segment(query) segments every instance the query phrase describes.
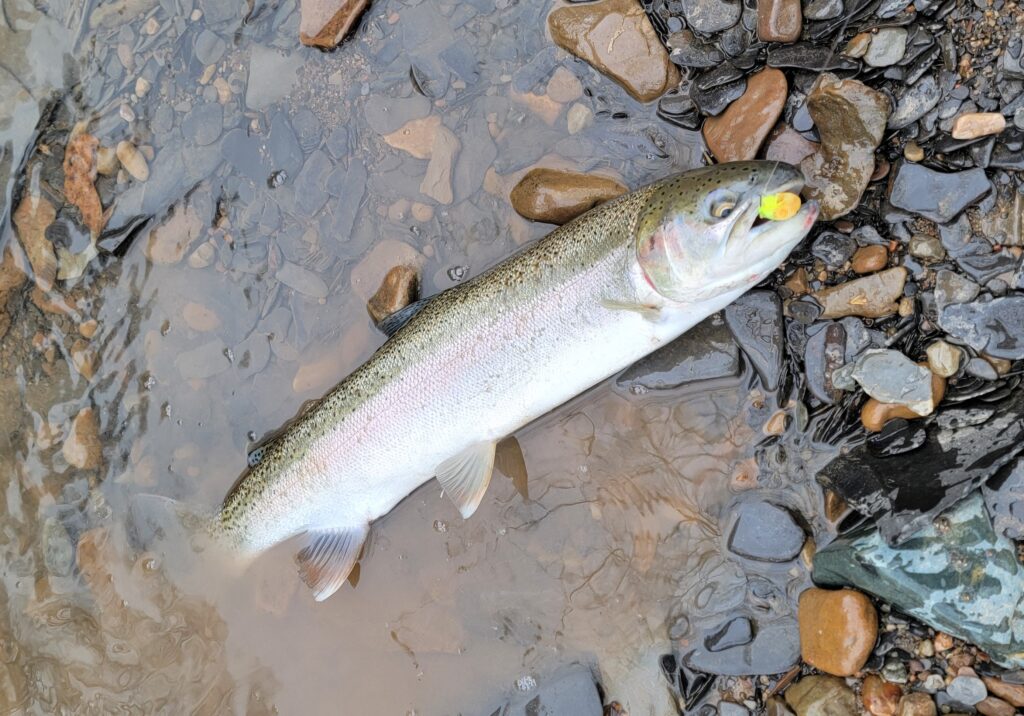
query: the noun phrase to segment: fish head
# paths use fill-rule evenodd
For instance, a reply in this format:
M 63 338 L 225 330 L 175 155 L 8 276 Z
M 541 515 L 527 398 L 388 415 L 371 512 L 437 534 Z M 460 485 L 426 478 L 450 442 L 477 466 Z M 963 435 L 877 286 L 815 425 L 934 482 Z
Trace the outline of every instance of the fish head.
M 794 247 L 807 235 L 819 214 L 818 205 L 812 201 L 804 203 L 793 217 L 781 221 L 758 218 L 762 197 L 787 192 L 798 194 L 804 187 L 804 177 L 797 167 L 778 161 L 746 161 L 721 164 L 693 170 L 665 180 L 657 185 L 639 216 L 635 234 L 637 258 L 647 280 L 660 295 L 672 301 L 688 303 L 709 299 L 737 289 L 753 287 L 778 267 Z

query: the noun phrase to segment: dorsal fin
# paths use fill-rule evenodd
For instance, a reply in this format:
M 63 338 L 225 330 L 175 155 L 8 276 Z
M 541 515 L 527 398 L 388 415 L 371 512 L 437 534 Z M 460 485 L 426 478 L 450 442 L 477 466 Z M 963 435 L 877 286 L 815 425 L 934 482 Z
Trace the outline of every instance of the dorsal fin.
M 378 329 L 389 337 L 392 336 L 405 325 L 431 301 L 433 297 L 429 297 L 412 303 L 382 319 L 377 325 Z
M 321 528 L 308 530 L 305 534 L 303 547 L 295 556 L 301 578 L 313 592 L 314 598 L 317 602 L 325 600 L 344 584 L 357 561 L 368 531 L 368 526 L 352 528 Z
M 474 513 L 480 503 L 489 483 L 494 466 L 496 443 L 491 442 L 473 445 L 438 466 L 436 476 L 442 487 L 458 508 L 462 516 L 467 519 Z

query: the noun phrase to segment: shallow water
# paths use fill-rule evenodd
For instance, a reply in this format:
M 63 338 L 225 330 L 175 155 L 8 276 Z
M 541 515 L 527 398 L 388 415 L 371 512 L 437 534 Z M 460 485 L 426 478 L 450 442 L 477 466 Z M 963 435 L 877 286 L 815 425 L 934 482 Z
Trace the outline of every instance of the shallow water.
M 103 208 L 114 206 L 97 256 L 79 277 L 59 282 L 48 295 L 25 288 L 9 302 L 10 328 L 0 343 L 0 463 L 9 479 L 3 491 L 0 704 L 16 712 L 263 713 L 485 714 L 516 689 L 574 660 L 591 666 L 632 715 L 671 709 L 657 662 L 678 619 L 712 619 L 741 601 L 748 577 L 723 546 L 722 525 L 733 501 L 754 484 L 782 490 L 788 482 L 760 475 L 754 457 L 768 409 L 749 372 L 698 390 L 632 396 L 602 385 L 521 432 L 529 485 L 496 478 L 475 517 L 465 522 L 431 482 L 374 525 L 356 584 L 315 605 L 295 574 L 287 544 L 241 574 L 216 560 L 140 551 L 124 529 L 131 495 L 151 492 L 198 505 L 215 505 L 238 477 L 253 439 L 279 426 L 368 357 L 380 343 L 364 304 L 390 266 L 407 260 L 419 264 L 426 296 L 482 269 L 548 229 L 519 219 L 508 206 L 507 189 L 534 163 L 601 171 L 634 186 L 700 163 L 697 137 L 667 124 L 587 66 L 553 49 L 543 30 L 548 3 L 376 1 L 354 39 L 331 54 L 299 47 L 296 4 L 126 0 L 106 4 L 52 3 L 44 16 L 26 0 L 7 0 L 0 35 L 0 66 L 24 88 L 0 100 L 17 121 L 0 125 L 5 217 L 1 247 L 15 242 L 9 210 L 25 197 L 46 196 L 57 208 L 57 244 L 81 255 L 90 240 L 63 204 L 59 157 L 73 123 L 82 120 L 105 147 L 127 138 L 154 147 L 148 182 L 99 178 Z M 389 146 L 382 136 L 426 115 L 439 117 L 458 140 L 450 174 Z M 567 107 L 544 94 L 556 66 L 580 79 L 595 122 L 574 136 L 567 130 Z M 90 406 L 98 419 L 103 458 L 96 468 L 73 467 L 64 449 L 73 417 Z M 817 491 L 786 490 L 786 499 L 813 515 Z M 787 578 L 795 589 L 807 576 L 795 567 Z M 83 338 L 80 325 L 97 320 L 95 336 Z M 134 94 L 140 75 L 152 85 L 143 97 Z

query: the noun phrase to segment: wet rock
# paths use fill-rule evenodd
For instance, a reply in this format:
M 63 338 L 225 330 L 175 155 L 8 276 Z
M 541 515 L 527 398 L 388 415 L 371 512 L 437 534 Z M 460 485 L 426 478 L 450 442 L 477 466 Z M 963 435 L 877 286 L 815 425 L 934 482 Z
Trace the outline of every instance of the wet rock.
M 392 147 L 406 152 L 417 159 L 427 159 L 431 157 L 433 144 L 438 130 L 441 125 L 441 117 L 437 115 L 430 115 L 423 118 L 411 120 L 394 132 L 384 135 L 383 139 Z
M 843 5 L 841 0 L 812 0 L 803 7 L 803 16 L 809 20 L 826 20 L 838 17 L 843 11 Z
M 637 362 L 623 372 L 615 382 L 619 387 L 634 392 L 642 392 L 646 390 L 668 390 L 697 381 L 736 376 L 739 372 L 738 346 L 720 314 L 714 314 L 700 323 L 681 337 Z
M 275 273 L 275 278 L 283 284 L 305 295 L 315 298 L 323 298 L 327 296 L 328 288 L 325 282 L 318 275 L 303 267 L 289 261 L 284 261 Z
M 730 620 L 719 629 L 714 632 L 705 639 L 705 647 L 712 652 L 718 652 L 748 644 L 754 639 L 754 625 L 748 617 L 738 617 Z
M 616 180 L 601 176 L 544 168 L 535 168 L 528 172 L 511 191 L 510 198 L 513 208 L 522 216 L 528 219 L 556 224 L 564 224 L 598 205 L 626 193 L 628 189 Z
M 807 342 L 804 356 L 808 388 L 814 397 L 826 404 L 834 404 L 842 396 L 832 381 L 832 373 L 844 363 L 844 352 L 846 340 L 846 332 L 843 325 L 830 322 L 811 335 Z
M 988 692 L 1014 706 L 1019 708 L 1024 706 L 1024 685 L 1010 682 L 997 678 L 984 675 L 983 680 L 987 688 Z
M 856 244 L 854 240 L 846 235 L 831 231 L 827 231 L 820 234 L 814 241 L 811 248 L 812 255 L 824 262 L 828 268 L 837 269 L 841 267 L 852 258 L 856 249 Z
M 933 699 L 927 694 L 919 692 L 912 692 L 902 697 L 900 701 L 898 716 L 937 716 L 937 708 Z
M 952 377 L 959 369 L 961 357 L 961 350 L 940 339 L 931 343 L 926 350 L 929 368 L 934 374 L 946 378 Z
M 742 3 L 737 0 L 683 0 L 683 14 L 689 26 L 696 31 L 706 35 L 728 29 L 735 25 L 739 21 L 742 11 Z
M 116 147 L 116 155 L 121 164 L 128 173 L 137 181 L 144 182 L 148 180 L 150 172 L 146 158 L 138 148 L 133 144 L 125 140 L 121 140 Z
M 221 104 L 217 102 L 210 102 L 197 105 L 188 113 L 182 121 L 182 132 L 199 146 L 208 146 L 217 140 L 221 134 L 223 122 L 223 109 Z
M 941 97 L 941 91 L 933 75 L 926 75 L 912 85 L 906 88 L 897 102 L 896 106 L 888 120 L 888 129 L 901 129 L 918 120 L 935 107 Z
M 717 66 L 724 60 L 724 56 L 720 50 L 712 44 L 704 42 L 696 37 L 693 32 L 687 29 L 671 34 L 667 42 L 671 49 L 670 58 L 674 63 L 683 67 L 698 68 L 708 68 Z
M 872 245 L 860 248 L 855 252 L 851 259 L 851 265 L 854 271 L 859 274 L 866 274 L 875 272 L 884 268 L 888 262 L 888 252 L 885 246 Z
M 303 44 L 329 49 L 339 44 L 353 27 L 369 4 L 369 0 L 301 0 L 300 19 L 300 40 Z
M 749 716 L 750 713 L 748 709 L 736 703 L 727 701 L 721 701 L 718 706 L 718 712 L 719 716 Z
M 805 591 L 800 595 L 798 610 L 802 659 L 817 669 L 836 676 L 850 676 L 860 670 L 866 662 L 874 646 L 878 630 L 878 619 L 874 606 L 865 595 L 853 590 L 828 590 L 813 588 Z
M 567 130 L 570 135 L 575 135 L 592 125 L 594 118 L 593 111 L 588 107 L 579 103 L 575 103 L 569 110 L 566 115 L 567 123 Z
M 787 84 L 785 76 L 780 70 L 766 68 L 748 77 L 746 89 L 742 96 L 730 105 L 720 116 L 708 118 L 704 124 L 703 133 L 709 149 L 719 162 L 737 161 L 754 159 L 761 145 L 779 118 L 787 98 Z
M 933 262 L 942 260 L 945 256 L 945 251 L 940 240 L 936 237 L 925 234 L 914 234 L 908 243 L 908 252 L 913 256 L 921 259 L 927 262 Z
M 203 231 L 202 221 L 195 209 L 188 205 L 178 205 L 164 223 L 151 230 L 144 251 L 147 258 L 155 264 L 168 265 L 180 262 Z
M 451 204 L 454 198 L 452 180 L 452 175 L 455 159 L 461 147 L 461 143 L 453 132 L 442 125 L 438 129 L 431 147 L 431 157 L 425 174 L 419 188 L 420 192 L 442 204 Z
M 976 644 L 996 662 L 1011 668 L 1019 668 L 1024 662 L 1024 627 L 1015 616 L 1024 600 L 1022 569 L 1016 558 L 1014 543 L 996 535 L 989 521 L 981 496 L 976 493 L 925 526 L 903 547 L 890 547 L 872 527 L 861 528 L 838 539 L 815 555 L 813 577 L 818 584 L 849 584 L 875 595 L 893 606 L 933 627 Z
M 375 324 L 379 324 L 383 319 L 417 300 L 418 292 L 418 274 L 415 268 L 407 266 L 395 266 L 388 271 L 377 290 L 367 303 L 367 308 L 370 315 Z
M 604 0 L 595 3 L 555 9 L 548 17 L 548 24 L 554 43 L 590 64 L 619 83 L 636 99 L 643 102 L 654 100 L 679 81 L 678 70 L 670 61 L 652 25 L 640 5 L 632 0 Z
M 823 310 L 821 317 L 826 319 L 839 318 L 845 316 L 882 317 L 894 314 L 897 310 L 896 302 L 902 295 L 907 273 L 904 267 L 895 267 L 881 272 L 818 291 L 811 295 L 821 304 Z
M 987 690 L 983 681 L 976 676 L 967 676 L 961 675 L 953 679 L 946 687 L 946 693 L 954 702 L 967 706 L 974 706 L 986 698 Z
M 932 392 L 932 375 L 929 370 L 916 364 L 900 352 L 889 349 L 870 349 L 861 354 L 856 361 L 833 371 L 832 378 L 833 384 L 840 389 L 849 390 L 854 388 L 854 382 L 859 383 L 867 394 L 882 402 L 905 405 L 918 415 L 927 415 L 934 411 Z
M 812 154 L 819 148 L 818 143 L 809 141 L 801 134 L 787 125 L 781 123 L 771 133 L 765 142 L 765 159 L 770 160 L 775 160 L 798 166 L 803 159 Z
M 975 705 L 976 711 L 984 716 L 1013 716 L 1018 713 L 1013 706 L 1001 699 L 989 696 L 979 702 Z
M 41 536 L 44 564 L 48 573 L 55 576 L 66 577 L 70 575 L 75 561 L 75 549 L 67 530 L 59 520 L 49 516 L 43 523 Z
M 760 621 L 753 630 L 753 638 L 747 642 L 726 647 L 720 642 L 712 642 L 716 649 L 709 649 L 706 642 L 691 650 L 683 656 L 683 661 L 690 668 L 706 674 L 737 676 L 781 673 L 798 663 L 800 655 L 798 627 L 794 619 L 787 617 L 768 621 Z
M 726 323 L 758 374 L 766 390 L 774 390 L 778 387 L 781 376 L 784 344 L 782 306 L 777 294 L 773 291 L 754 290 L 746 293 L 725 309 L 724 314 Z
M 888 98 L 856 80 L 841 80 L 829 73 L 823 73 L 815 83 L 808 97 L 808 108 L 821 139 L 821 148 L 802 162 L 801 166 L 808 183 L 804 193 L 809 198 L 820 201 L 823 219 L 834 219 L 847 213 L 856 206 L 874 171 L 874 152 L 880 143 L 889 109 Z
M 855 695 L 842 679 L 833 676 L 811 675 L 803 678 L 788 688 L 785 693 L 785 700 L 798 716 L 856 716 L 859 712 Z
M 954 139 L 963 140 L 998 134 L 1004 131 L 1006 127 L 1006 120 L 1003 114 L 996 112 L 973 112 L 957 116 L 953 123 L 951 133 Z
M 846 70 L 851 71 L 859 68 L 859 61 L 842 56 L 827 45 L 818 45 L 810 43 L 798 43 L 790 45 L 778 45 L 769 51 L 766 64 L 771 67 L 802 69 L 815 72 L 826 72 L 834 70 Z
M 864 62 L 873 67 L 887 67 L 895 64 L 903 58 L 906 50 L 908 33 L 906 29 L 899 27 L 887 27 L 879 29 L 873 36 L 869 47 L 864 55 Z
M 939 325 L 949 334 L 965 342 L 973 348 L 996 358 L 1015 360 L 1024 358 L 1024 296 L 1013 295 L 986 301 L 981 300 L 969 303 L 956 303 L 943 307 L 939 315 Z
M 72 138 L 65 149 L 63 166 L 64 170 L 64 192 L 66 201 L 79 209 L 83 225 L 87 227 L 94 238 L 98 236 L 105 226 L 108 216 L 104 212 L 94 183 L 97 177 L 96 152 L 99 142 L 94 136 L 82 132 Z
M 57 269 L 57 260 L 52 244 L 46 234 L 46 229 L 52 225 L 56 217 L 56 210 L 46 198 L 40 195 L 32 196 L 27 191 L 14 213 L 12 219 L 19 240 L 31 267 L 36 285 L 43 291 L 50 291 L 56 279 Z M 8 265 L 8 254 L 5 254 L 5 265 Z
M 302 64 L 302 57 L 300 53 L 283 54 L 277 48 L 254 44 L 251 49 L 248 79 L 245 89 L 245 101 L 248 108 L 256 110 L 263 110 L 289 94 L 298 79 L 298 71 Z
M 969 375 L 985 380 L 997 380 L 998 374 L 992 364 L 980 357 L 976 357 L 970 359 L 965 367 L 965 372 Z
M 799 553 L 806 539 L 806 535 L 789 510 L 784 507 L 765 501 L 741 503 L 732 513 L 733 522 L 728 532 L 728 547 L 731 552 L 747 559 L 764 562 L 786 562 L 795 558 Z
M 80 469 L 95 469 L 101 466 L 102 458 L 102 445 L 100 441 L 98 418 L 93 408 L 84 408 L 76 415 L 71 424 L 68 434 L 61 447 L 61 451 L 64 458 L 70 465 Z
M 99 174 L 105 176 L 111 176 L 115 175 L 120 165 L 116 155 L 116 151 L 114 147 L 104 146 L 98 146 L 96 156 L 96 167 Z
M 914 420 L 923 416 L 904 404 L 884 402 L 872 397 L 862 406 L 861 415 L 862 424 L 868 432 L 877 432 L 883 430 L 889 421 L 897 419 Z M 931 386 L 932 404 L 936 405 L 940 403 L 945 393 L 945 380 L 933 373 Z
M 939 172 L 915 163 L 900 162 L 893 173 L 889 189 L 889 201 L 894 207 L 908 211 L 941 224 L 945 224 L 956 218 L 962 211 L 976 202 L 990 191 L 991 185 L 983 169 L 978 168 L 952 173 Z
M 744 77 L 734 81 L 704 89 L 696 81 L 690 84 L 689 98 L 703 114 L 714 117 L 720 114 L 731 104 L 742 96 L 746 88 L 746 81 Z
M 996 477 L 984 485 L 982 489 L 987 508 L 996 532 L 1016 540 L 1024 540 L 1024 461 L 1018 460 L 1013 469 L 1007 474 Z M 1011 699 L 1003 693 L 992 691 L 1002 698 L 1006 698 L 1015 703 L 1018 699 Z M 1018 688 L 1024 690 L 1024 686 Z
M 757 5 L 757 38 L 763 42 L 779 42 L 790 43 L 796 41 L 800 36 L 803 20 L 800 0 L 758 0 Z
M 600 695 L 594 677 L 589 668 L 579 665 L 573 665 L 551 675 L 537 680 L 531 683 L 532 687 L 516 695 L 512 699 L 492 710 L 483 712 L 495 716 L 533 716 L 543 714 L 579 714 L 579 716 L 601 716 L 604 712 Z
M 939 513 L 955 503 L 1008 465 L 1013 464 L 1024 446 L 1018 444 L 1024 432 L 1024 396 L 1019 391 L 995 402 L 962 403 L 943 409 L 934 420 L 925 425 L 928 436 L 923 446 L 914 452 L 882 458 L 875 455 L 865 446 L 852 447 L 845 455 L 836 457 L 819 472 L 818 480 L 836 492 L 855 508 L 868 515 L 875 516 L 878 527 L 885 539 L 894 543 L 908 536 Z
M 889 682 L 874 674 L 870 674 L 863 680 L 861 695 L 861 700 L 864 707 L 872 716 L 895 716 L 899 708 L 900 700 L 903 694 L 899 685 Z
M 192 349 L 179 353 L 174 362 L 180 373 L 186 380 L 210 378 L 222 372 L 231 366 L 227 357 L 225 344 L 219 339 L 215 339 Z

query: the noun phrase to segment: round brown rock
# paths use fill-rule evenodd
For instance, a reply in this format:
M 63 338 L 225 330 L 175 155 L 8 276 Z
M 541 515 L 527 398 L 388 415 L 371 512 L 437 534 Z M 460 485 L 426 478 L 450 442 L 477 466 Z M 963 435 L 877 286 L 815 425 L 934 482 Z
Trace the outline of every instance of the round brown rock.
M 965 140 L 1001 133 L 1006 127 L 1006 118 L 999 112 L 974 112 L 960 115 L 954 119 L 951 133 L 954 139 Z
M 876 245 L 859 248 L 854 254 L 851 260 L 851 265 L 854 271 L 859 274 L 866 274 L 875 272 L 880 270 L 886 266 L 888 262 L 888 251 L 884 246 Z
M 522 216 L 531 220 L 557 224 L 564 224 L 600 204 L 626 193 L 627 187 L 610 178 L 574 172 L 543 168 L 536 168 L 529 171 L 511 191 L 510 199 L 514 209 Z
M 869 656 L 877 638 L 878 622 L 876 610 L 867 596 L 852 589 L 830 590 L 812 588 L 802 593 L 799 599 L 798 616 L 802 658 L 806 662 L 824 672 L 838 676 L 851 676 L 861 669 Z
M 903 690 L 896 684 L 888 682 L 877 675 L 871 674 L 864 679 L 861 692 L 861 698 L 865 709 L 874 716 L 896 716 Z
M 906 695 L 901 699 L 898 714 L 898 716 L 936 716 L 937 710 L 934 700 L 928 694 L 920 692 L 913 692 Z
M 368 301 L 367 308 L 370 315 L 375 324 L 379 323 L 385 318 L 415 301 L 418 290 L 418 277 L 416 269 L 406 266 L 396 266 L 389 270 L 375 294 Z
M 557 45 L 585 61 L 617 82 L 639 101 L 646 102 L 656 99 L 681 80 L 676 66 L 670 62 L 669 57 L 639 2 L 635 0 L 604 0 L 600 2 L 558 8 L 549 15 L 548 23 L 552 38 Z
M 709 149 L 720 162 L 748 160 L 754 159 L 761 145 L 778 120 L 785 103 L 788 89 L 785 75 L 778 69 L 766 68 L 749 77 L 746 91 L 719 116 L 705 120 L 703 132 Z
M 805 677 L 788 688 L 785 694 L 786 701 L 798 716 L 857 716 L 860 712 L 854 694 L 842 679 L 832 676 L 813 675 Z
M 757 37 L 763 42 L 794 42 L 799 38 L 802 27 L 802 10 L 800 0 L 758 0 L 757 5 L 758 12 L 757 19 Z

